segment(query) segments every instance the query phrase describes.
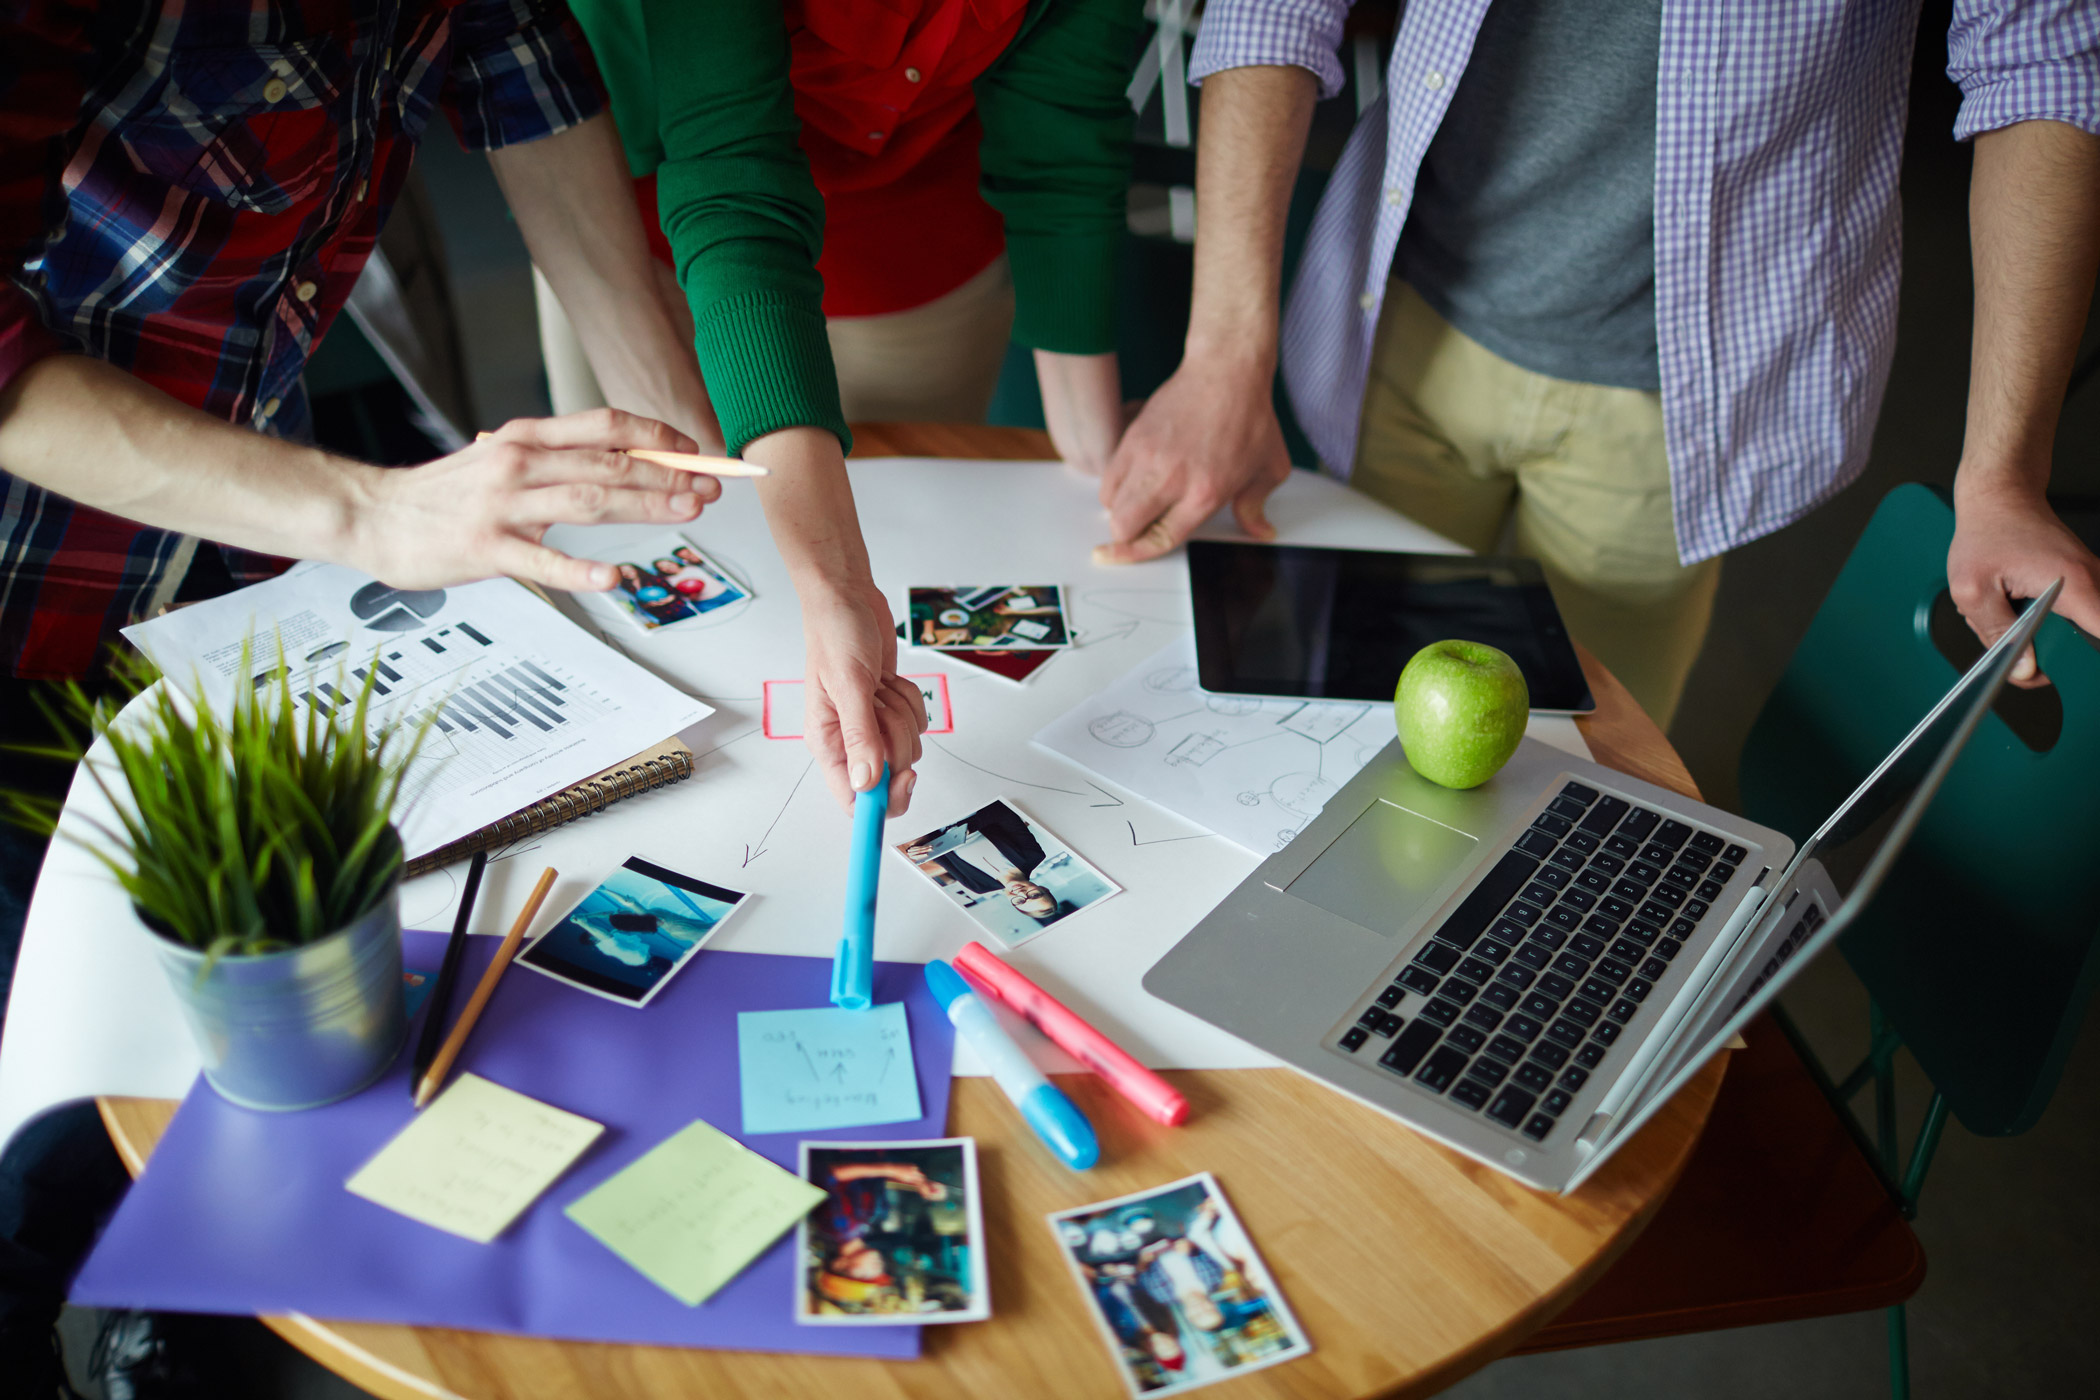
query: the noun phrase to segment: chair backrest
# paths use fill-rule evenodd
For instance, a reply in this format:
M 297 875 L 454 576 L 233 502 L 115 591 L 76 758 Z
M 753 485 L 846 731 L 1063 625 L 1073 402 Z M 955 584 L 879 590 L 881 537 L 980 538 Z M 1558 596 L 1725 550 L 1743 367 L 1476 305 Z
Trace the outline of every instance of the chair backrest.
M 2009 1135 L 2031 1128 L 2049 1102 L 2100 972 L 2100 910 L 2091 873 L 2100 850 L 2100 653 L 2061 618 L 2050 618 L 2036 636 L 2040 662 L 2057 687 L 2063 719 L 2053 747 L 2031 749 L 1997 713 L 1985 716 L 1877 899 L 1840 945 L 1846 957 L 1962 1124 L 1979 1135 Z M 1950 506 L 1926 486 L 1904 484 L 1884 498 L 1747 739 L 1740 776 L 1746 815 L 1800 838 L 1810 832 L 1950 686 L 1958 673 L 1931 637 L 1935 605 L 1945 609 L 1945 562 L 1955 523 Z

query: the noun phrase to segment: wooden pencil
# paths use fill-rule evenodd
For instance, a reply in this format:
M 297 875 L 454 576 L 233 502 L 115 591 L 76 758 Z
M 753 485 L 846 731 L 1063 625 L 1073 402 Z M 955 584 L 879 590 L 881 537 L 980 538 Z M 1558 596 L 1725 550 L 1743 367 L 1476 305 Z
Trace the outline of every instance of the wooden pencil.
M 626 449 L 623 455 L 679 470 L 725 478 L 764 478 L 770 476 L 770 468 L 722 456 L 643 449 Z M 477 441 L 493 435 L 485 431 L 477 434 Z
M 517 952 L 525 932 L 538 912 L 556 877 L 556 870 L 549 866 L 543 872 L 521 911 L 429 1068 L 415 1086 L 414 1108 L 421 1109 L 437 1091 L 459 1054 L 501 978 Z

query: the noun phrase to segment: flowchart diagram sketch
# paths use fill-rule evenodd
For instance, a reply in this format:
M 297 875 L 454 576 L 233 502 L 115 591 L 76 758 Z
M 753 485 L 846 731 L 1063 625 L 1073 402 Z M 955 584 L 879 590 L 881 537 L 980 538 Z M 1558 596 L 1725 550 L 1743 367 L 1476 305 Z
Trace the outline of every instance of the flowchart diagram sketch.
M 1395 736 L 1391 706 L 1349 702 L 1308 702 L 1206 694 L 1198 688 L 1193 639 L 1185 636 L 1153 656 L 1112 687 L 1090 698 L 1037 733 L 1034 742 L 1259 855 L 1286 845 L 1331 797 Z

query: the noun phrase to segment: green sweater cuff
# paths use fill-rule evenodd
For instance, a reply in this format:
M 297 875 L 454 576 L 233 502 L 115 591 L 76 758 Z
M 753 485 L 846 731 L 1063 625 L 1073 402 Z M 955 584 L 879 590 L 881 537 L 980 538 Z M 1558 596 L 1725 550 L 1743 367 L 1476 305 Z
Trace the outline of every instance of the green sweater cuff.
M 1101 354 L 1116 350 L 1116 278 L 1122 231 L 1102 233 L 1046 235 L 1007 233 L 1007 248 L 1017 304 L 1012 340 L 1028 348 L 1067 354 Z
M 696 350 L 730 455 L 739 455 L 748 443 L 769 433 L 792 427 L 819 427 L 832 431 L 850 454 L 852 438 L 845 422 L 823 314 L 778 291 L 754 291 L 717 300 L 696 315 Z

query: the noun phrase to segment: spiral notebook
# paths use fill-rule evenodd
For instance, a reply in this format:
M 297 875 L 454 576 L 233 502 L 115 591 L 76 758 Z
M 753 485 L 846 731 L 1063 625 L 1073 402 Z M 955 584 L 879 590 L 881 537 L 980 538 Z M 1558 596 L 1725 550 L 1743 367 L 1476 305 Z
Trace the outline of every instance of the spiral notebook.
M 683 742 L 674 736 L 620 763 L 548 796 L 500 820 L 407 862 L 405 874 L 410 879 L 486 850 L 492 850 L 603 810 L 619 801 L 689 778 L 694 770 L 694 755 Z

